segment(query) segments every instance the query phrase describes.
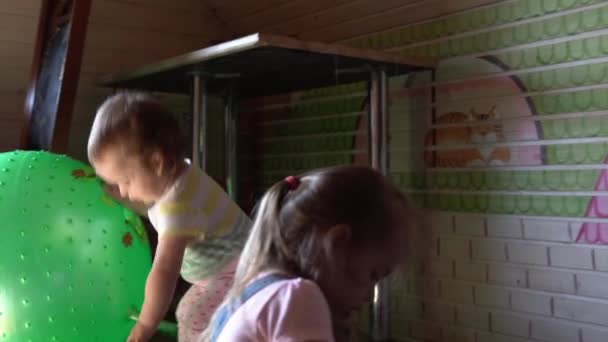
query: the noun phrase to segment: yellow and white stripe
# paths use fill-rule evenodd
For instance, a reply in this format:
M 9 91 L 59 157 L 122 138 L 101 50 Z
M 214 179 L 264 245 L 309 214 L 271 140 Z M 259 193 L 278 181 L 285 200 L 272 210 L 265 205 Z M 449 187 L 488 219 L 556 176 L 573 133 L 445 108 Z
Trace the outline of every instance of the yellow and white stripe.
M 240 208 L 214 180 L 197 167 L 191 166 L 149 211 L 150 220 L 161 237 L 168 235 L 183 235 L 197 237 L 196 241 L 188 246 L 182 266 L 182 276 L 189 281 L 194 282 L 212 273 L 239 252 L 245 241 L 251 222 L 247 216 Z

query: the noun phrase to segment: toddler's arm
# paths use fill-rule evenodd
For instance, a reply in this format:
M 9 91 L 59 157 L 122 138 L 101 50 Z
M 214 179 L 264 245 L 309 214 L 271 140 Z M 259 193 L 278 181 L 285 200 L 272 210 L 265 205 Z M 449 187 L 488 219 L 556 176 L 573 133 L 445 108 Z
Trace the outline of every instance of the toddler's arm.
M 193 238 L 177 235 L 169 235 L 165 236 L 160 236 L 153 265 L 146 282 L 144 303 L 138 320 L 127 341 L 146 341 L 152 337 L 159 324 L 164 317 L 170 305 L 175 289 L 180 270 L 185 249 L 188 243 Z

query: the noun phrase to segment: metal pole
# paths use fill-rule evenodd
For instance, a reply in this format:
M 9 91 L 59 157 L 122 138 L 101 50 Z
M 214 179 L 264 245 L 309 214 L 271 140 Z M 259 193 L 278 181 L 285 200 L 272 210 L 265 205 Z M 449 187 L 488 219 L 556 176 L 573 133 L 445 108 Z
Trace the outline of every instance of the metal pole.
M 236 89 L 234 85 L 229 85 L 225 103 L 225 131 L 226 165 L 226 185 L 228 193 L 233 200 L 237 200 L 238 191 L 237 187 L 238 183 L 237 166 L 237 152 L 238 136 L 236 106 Z
M 208 125 L 207 95 L 205 79 L 200 73 L 193 73 L 192 88 L 192 164 L 199 166 L 202 170 L 206 171 L 207 163 L 207 153 L 203 150 L 207 148 L 207 134 L 206 130 Z
M 370 164 L 372 168 L 379 170 L 380 166 L 380 159 L 379 151 L 380 137 L 379 133 L 380 121 L 379 113 L 380 105 L 379 107 L 380 97 L 380 84 L 379 76 L 376 70 L 372 70 L 369 91 L 369 104 L 368 108 L 369 112 L 368 118 L 369 122 L 368 128 Z
M 388 150 L 389 136 L 388 134 L 389 124 L 388 90 L 388 80 L 386 70 L 379 70 L 380 96 L 380 116 L 381 120 L 380 129 L 381 130 L 380 135 L 381 142 L 380 143 L 380 172 L 386 176 L 388 175 L 389 159 Z
M 192 101 L 192 161 L 193 165 L 200 166 L 200 129 L 201 107 L 201 74 L 192 74 L 192 91 L 191 95 Z
M 208 97 L 207 90 L 206 79 L 202 78 L 201 81 L 201 126 L 199 130 L 200 134 L 199 135 L 201 143 L 200 144 L 200 151 L 201 155 L 200 164 L 202 170 L 207 172 L 208 164 L 208 151 L 209 147 L 208 140 L 208 114 L 209 116 L 208 107 Z
M 369 136 L 371 151 L 370 158 L 372 167 L 386 176 L 388 172 L 388 137 L 387 133 L 388 125 L 388 94 L 387 90 L 388 84 L 386 72 L 382 70 L 374 70 L 371 75 L 370 90 Z M 384 341 L 388 340 L 390 334 L 389 329 L 389 287 L 388 280 L 384 279 L 379 282 L 374 288 L 374 296 L 372 306 L 371 329 L 371 333 L 373 341 Z

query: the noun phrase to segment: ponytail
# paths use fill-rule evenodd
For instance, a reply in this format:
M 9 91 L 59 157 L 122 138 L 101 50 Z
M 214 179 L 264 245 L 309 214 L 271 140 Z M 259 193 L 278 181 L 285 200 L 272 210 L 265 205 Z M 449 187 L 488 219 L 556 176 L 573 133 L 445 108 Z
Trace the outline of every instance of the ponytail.
M 389 238 L 389 232 L 395 225 L 396 215 L 392 202 L 404 198 L 381 174 L 369 168 L 356 166 L 342 166 L 313 171 L 298 177 L 289 177 L 274 184 L 262 198 L 255 210 L 255 220 L 249 236 L 240 256 L 233 285 L 222 305 L 237 300 L 245 287 L 263 271 L 277 270 L 317 282 L 323 264 L 328 260 L 323 241 L 325 231 L 336 224 L 346 224 L 352 228 L 352 244 L 369 244 Z M 214 315 L 210 324 L 203 335 L 203 341 L 208 341 L 217 315 Z
M 284 253 L 286 248 L 277 245 L 275 239 L 281 232 L 281 225 L 280 214 L 283 200 L 289 191 L 289 186 L 284 182 L 278 182 L 271 187 L 262 198 L 253 210 L 256 218 L 250 232 L 246 243 L 242 251 L 238 262 L 234 280 L 232 287 L 219 307 L 221 307 L 239 298 L 240 294 L 249 282 L 253 280 L 259 272 L 276 263 L 272 256 Z M 214 325 L 217 318 L 215 313 L 211 319 L 210 323 L 201 336 L 200 342 L 210 341 Z

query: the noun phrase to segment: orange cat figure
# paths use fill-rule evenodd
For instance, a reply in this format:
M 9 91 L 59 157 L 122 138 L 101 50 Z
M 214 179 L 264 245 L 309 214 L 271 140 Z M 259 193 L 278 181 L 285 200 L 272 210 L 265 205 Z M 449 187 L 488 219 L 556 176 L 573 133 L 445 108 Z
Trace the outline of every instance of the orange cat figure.
M 425 146 L 438 146 L 488 144 L 505 141 L 501 125 L 494 122 L 484 123 L 486 121 L 496 120 L 499 116 L 494 106 L 488 113 L 478 113 L 472 108 L 470 114 L 459 112 L 449 112 L 440 116 L 435 123 L 439 125 L 460 124 L 470 122 L 470 126 L 460 126 L 432 129 L 425 135 Z M 505 147 L 484 146 L 478 147 L 473 146 L 468 148 L 450 150 L 428 151 L 424 153 L 425 162 L 428 166 L 437 167 L 454 167 L 477 166 L 498 165 L 507 163 L 511 157 L 509 148 Z

